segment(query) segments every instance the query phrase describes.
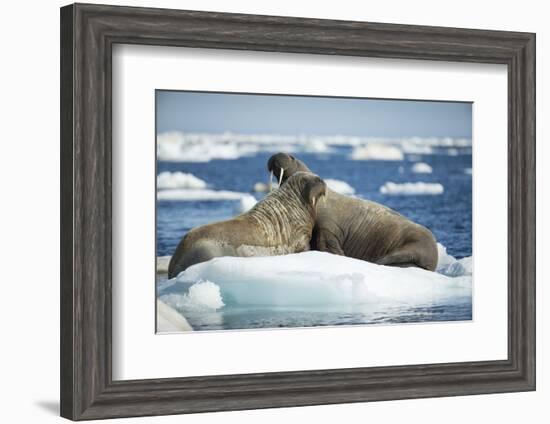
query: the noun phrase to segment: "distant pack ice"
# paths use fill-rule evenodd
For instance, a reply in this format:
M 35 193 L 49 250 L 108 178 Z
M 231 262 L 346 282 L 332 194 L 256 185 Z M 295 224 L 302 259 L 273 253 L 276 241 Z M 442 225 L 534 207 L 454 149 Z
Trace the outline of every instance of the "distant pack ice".
M 207 186 L 206 182 L 190 173 L 176 172 L 171 172 L 165 171 L 158 174 L 157 179 L 157 189 L 205 189 Z
M 168 190 L 159 190 L 157 193 L 157 199 L 167 201 L 173 200 L 184 201 L 206 201 L 229 200 L 240 200 L 244 197 L 251 196 L 247 193 L 237 192 L 225 190 L 197 189 L 172 189 Z
M 157 157 L 160 161 L 183 162 L 208 162 L 212 160 L 234 160 L 242 157 L 255 155 L 261 152 L 271 152 L 284 151 L 288 153 L 304 153 L 325 154 L 333 152 L 335 148 L 345 146 L 353 148 L 350 158 L 354 160 L 404 160 L 406 155 L 429 155 L 443 150 L 450 154 L 455 154 L 465 151 L 471 151 L 471 139 L 445 137 L 439 138 L 432 137 L 428 138 L 411 137 L 401 138 L 382 138 L 336 135 L 295 135 L 273 134 L 241 134 L 229 132 L 212 134 L 204 133 L 186 133 L 176 131 L 157 134 Z
M 442 184 L 438 183 L 412 182 L 401 183 L 387 182 L 380 187 L 380 193 L 387 195 L 438 195 L 444 193 L 444 188 Z
M 431 166 L 426 163 L 422 162 L 417 162 L 412 166 L 411 170 L 415 173 L 422 173 L 429 174 L 433 172 L 433 170 Z

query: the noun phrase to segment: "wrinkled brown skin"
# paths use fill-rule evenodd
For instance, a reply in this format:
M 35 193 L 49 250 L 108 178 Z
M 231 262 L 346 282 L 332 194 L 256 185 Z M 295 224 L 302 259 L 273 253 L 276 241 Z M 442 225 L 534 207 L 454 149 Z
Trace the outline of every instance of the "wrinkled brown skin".
M 346 256 L 384 265 L 404 267 L 417 267 L 432 271 L 436 269 L 438 258 L 437 245 L 433 234 L 425 227 L 413 222 L 395 211 L 378 203 L 342 195 L 327 188 L 327 194 L 324 202 L 318 207 L 316 222 L 310 245 L 312 250 L 318 250 Z M 278 153 L 268 160 L 268 171 L 272 172 L 278 179 L 283 168 L 282 188 L 286 183 L 295 172 L 311 172 L 303 162 L 288 154 Z
M 192 265 L 222 256 L 269 256 L 301 252 L 309 249 L 319 199 L 325 196 L 326 184 L 317 176 L 311 173 L 302 173 L 298 172 L 286 181 L 285 186 L 269 194 L 249 211 L 228 220 L 209 224 L 195 228 L 188 232 L 178 245 L 169 263 L 168 275 L 171 279 Z

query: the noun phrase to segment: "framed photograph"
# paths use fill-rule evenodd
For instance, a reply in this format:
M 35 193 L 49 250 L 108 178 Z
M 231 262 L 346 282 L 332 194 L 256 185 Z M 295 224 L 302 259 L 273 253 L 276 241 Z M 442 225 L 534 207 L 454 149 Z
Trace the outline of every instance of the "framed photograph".
M 61 415 L 76 420 L 523 391 L 535 390 L 535 34 L 526 33 L 77 4 L 61 8 Z

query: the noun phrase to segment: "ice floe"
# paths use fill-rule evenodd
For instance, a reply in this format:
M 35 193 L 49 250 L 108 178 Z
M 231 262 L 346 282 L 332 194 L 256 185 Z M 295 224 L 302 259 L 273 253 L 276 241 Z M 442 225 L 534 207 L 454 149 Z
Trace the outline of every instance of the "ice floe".
M 158 174 L 157 179 L 157 189 L 204 189 L 207 187 L 207 183 L 201 179 L 189 173 L 177 172 L 171 172 L 165 171 Z
M 226 305 L 253 306 L 297 306 L 375 304 L 386 303 L 406 305 L 428 305 L 445 302 L 457 297 L 471 297 L 471 274 L 452 278 L 445 275 L 416 268 L 403 268 L 378 265 L 364 261 L 323 252 L 311 251 L 302 253 L 272 257 L 222 257 L 192 266 L 167 283 L 188 288 L 183 295 L 169 294 L 162 296 L 163 300 L 180 310 L 195 308 L 219 309 Z
M 433 150 L 431 146 L 425 144 L 421 141 L 419 142 L 415 142 L 407 140 L 401 143 L 401 148 L 403 152 L 408 154 L 423 155 L 428 155 L 433 154 Z
M 161 300 L 177 310 L 190 310 L 194 311 L 201 310 L 216 310 L 225 306 L 220 290 L 220 286 L 219 285 L 205 279 L 199 278 L 190 285 L 189 286 L 187 291 L 181 294 L 171 293 L 161 296 Z M 209 261 L 204 263 L 209 263 L 213 261 Z
M 387 195 L 439 195 L 444 192 L 444 188 L 442 184 L 438 183 L 412 182 L 401 183 L 387 182 L 379 189 L 380 193 Z
M 170 263 L 171 256 L 158 256 L 157 259 L 156 273 L 163 274 L 168 273 L 169 261 Z
M 437 242 L 438 254 L 438 262 L 436 270 L 437 272 L 451 277 L 462 276 L 471 276 L 473 271 L 472 266 L 472 257 L 466 257 L 461 259 L 457 259 L 451 255 L 447 253 L 447 248 Z
M 157 332 L 162 333 L 169 333 L 187 331 L 192 331 L 192 329 L 185 317 L 161 300 L 157 299 Z
M 258 182 L 253 185 L 252 190 L 253 191 L 259 193 L 264 193 L 269 192 L 270 188 L 269 184 L 267 184 L 262 182 Z M 271 189 L 274 190 L 279 187 L 277 182 L 275 181 L 271 183 Z
M 334 179 L 324 179 L 325 182 L 330 189 L 338 193 L 346 195 L 351 195 L 355 193 L 355 189 L 345 181 Z
M 418 162 L 413 165 L 411 169 L 413 173 L 424 173 L 428 174 L 433 172 L 433 170 L 431 166 L 426 163 L 422 162 Z
M 159 190 L 157 193 L 157 199 L 164 201 L 208 201 L 231 200 L 240 200 L 244 197 L 251 196 L 247 193 L 237 192 L 225 190 L 199 189 L 172 189 L 168 190 Z
M 241 157 L 254 155 L 260 152 L 272 152 L 283 151 L 295 153 L 305 152 L 322 154 L 332 152 L 337 147 L 348 146 L 354 148 L 350 158 L 357 160 L 402 160 L 405 154 L 426 155 L 452 148 L 458 153 L 471 151 L 471 140 L 463 138 L 436 137 L 426 138 L 415 137 L 397 138 L 363 137 L 338 135 L 309 135 L 255 134 L 241 134 L 229 132 L 215 134 L 201 133 L 185 133 L 176 131 L 157 134 L 157 156 L 159 160 L 166 161 L 197 162 L 207 162 L 213 160 L 229 160 Z
M 448 149 L 447 150 L 447 154 L 450 156 L 458 156 L 460 152 L 459 151 L 458 149 L 454 148 L 450 148 Z
M 249 194 L 241 197 L 234 208 L 234 213 L 238 214 L 246 212 L 252 208 L 258 202 L 256 198 Z
M 347 314 L 362 311 L 387 311 L 390 316 L 397 311 L 408 311 L 442 305 L 452 306 L 471 303 L 472 289 L 472 257 L 457 259 L 447 253 L 446 248 L 438 243 L 438 264 L 436 273 L 416 268 L 403 268 L 378 265 L 364 261 L 323 252 L 313 251 L 281 256 L 240 258 L 236 257 L 222 257 L 192 266 L 171 280 L 160 279 L 157 285 L 157 294 L 161 304 L 157 309 L 158 332 L 189 331 L 190 327 L 184 316 L 200 327 L 194 329 L 223 329 L 223 311 L 229 308 L 231 314 L 241 310 L 245 315 L 251 311 L 279 309 L 290 311 L 308 311 L 322 308 L 332 312 L 341 311 Z M 158 258 L 164 262 L 166 258 Z
M 402 151 L 398 147 L 390 145 L 378 144 L 367 144 L 367 145 L 355 147 L 352 152 L 350 158 L 353 160 L 377 160 L 400 161 L 404 159 L 404 155 Z
M 164 161 L 199 162 L 208 162 L 216 159 L 233 160 L 243 156 L 252 155 L 258 152 L 258 148 L 254 145 L 250 144 L 238 144 L 231 141 L 231 139 L 222 134 L 221 136 L 203 134 L 199 135 L 187 134 L 179 132 L 168 132 L 157 135 L 157 159 Z

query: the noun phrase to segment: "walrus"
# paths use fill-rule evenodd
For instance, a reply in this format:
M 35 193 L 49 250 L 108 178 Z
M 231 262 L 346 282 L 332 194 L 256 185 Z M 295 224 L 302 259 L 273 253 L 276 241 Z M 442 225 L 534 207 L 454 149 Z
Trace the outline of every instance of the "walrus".
M 325 202 L 318 207 L 315 226 L 310 244 L 312 250 L 319 250 L 372 262 L 377 264 L 404 267 L 417 267 L 432 271 L 436 269 L 438 258 L 437 244 L 433 234 L 427 228 L 408 219 L 394 210 L 375 202 L 342 195 L 327 188 Z M 282 188 L 296 172 L 312 172 L 304 163 L 290 154 L 279 153 L 270 157 L 267 164 L 268 172 L 277 177 Z
M 171 279 L 192 265 L 222 256 L 270 256 L 301 252 L 309 249 L 318 206 L 326 193 L 326 184 L 320 177 L 312 173 L 297 172 L 286 180 L 284 187 L 270 193 L 250 210 L 231 219 L 194 228 L 186 234 L 177 247 L 169 263 L 168 275 Z

